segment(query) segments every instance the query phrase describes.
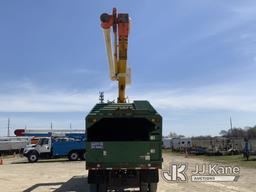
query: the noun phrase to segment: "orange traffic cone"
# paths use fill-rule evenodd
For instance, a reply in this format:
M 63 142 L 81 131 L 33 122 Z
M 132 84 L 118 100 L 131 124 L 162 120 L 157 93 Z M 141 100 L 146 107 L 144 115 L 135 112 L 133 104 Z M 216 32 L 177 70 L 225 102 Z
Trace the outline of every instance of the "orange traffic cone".
M 4 159 L 0 158 L 0 165 L 3 165 L 3 160 Z

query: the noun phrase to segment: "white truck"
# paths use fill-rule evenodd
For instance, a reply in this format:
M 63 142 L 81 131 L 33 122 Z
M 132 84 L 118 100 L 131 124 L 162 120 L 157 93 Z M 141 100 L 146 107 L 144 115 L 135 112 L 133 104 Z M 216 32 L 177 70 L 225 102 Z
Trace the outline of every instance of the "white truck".
M 28 161 L 33 163 L 38 161 L 39 158 L 42 159 L 56 158 L 63 157 L 68 157 L 69 160 L 74 161 L 79 159 L 84 160 L 85 158 L 85 139 L 84 137 L 80 138 L 66 138 L 68 137 L 63 138 L 45 137 L 41 137 L 38 142 L 37 144 L 28 145 L 23 151 L 23 155 L 28 158 Z

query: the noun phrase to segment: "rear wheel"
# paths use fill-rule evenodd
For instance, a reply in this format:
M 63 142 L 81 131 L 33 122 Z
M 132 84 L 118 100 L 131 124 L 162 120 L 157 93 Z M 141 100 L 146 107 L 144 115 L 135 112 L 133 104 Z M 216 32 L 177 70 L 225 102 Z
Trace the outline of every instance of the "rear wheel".
M 106 192 L 107 191 L 107 187 L 106 184 L 90 184 L 90 192 Z
M 85 160 L 85 157 L 86 153 L 85 152 L 81 152 L 80 155 L 79 155 L 81 160 Z
M 140 192 L 156 192 L 157 190 L 157 183 L 141 183 L 140 188 Z
M 38 154 L 36 152 L 33 152 L 29 153 L 28 157 L 27 157 L 29 162 L 32 163 L 34 163 L 38 161 Z
M 97 184 L 90 184 L 90 192 L 97 192 L 98 191 L 98 187 Z
M 77 161 L 79 157 L 78 153 L 74 151 L 72 152 L 70 152 L 68 156 L 68 159 L 71 161 Z
M 106 184 L 102 183 L 104 184 L 98 184 L 98 192 L 106 192 L 107 191 L 107 187 Z
M 147 192 L 148 190 L 148 183 L 141 183 L 140 186 L 140 192 Z
M 157 183 L 150 183 L 149 186 L 149 192 L 156 192 L 157 190 Z

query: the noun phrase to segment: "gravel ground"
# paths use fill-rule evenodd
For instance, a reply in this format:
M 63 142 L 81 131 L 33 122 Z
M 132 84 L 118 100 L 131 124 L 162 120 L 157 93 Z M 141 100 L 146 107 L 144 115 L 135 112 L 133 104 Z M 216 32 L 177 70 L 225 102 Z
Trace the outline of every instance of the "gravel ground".
M 24 158 L 15 158 L 4 159 L 4 165 L 0 165 L 0 191 L 11 192 L 59 192 L 63 191 L 82 192 L 88 192 L 89 188 L 86 181 L 88 172 L 85 169 L 84 162 L 79 161 L 75 162 L 70 162 L 64 159 L 39 161 L 38 163 L 31 164 Z M 158 187 L 158 192 L 187 192 L 185 191 L 194 192 L 243 192 L 256 192 L 256 169 L 241 168 L 240 173 L 240 179 L 236 182 L 193 182 L 189 181 L 185 183 L 167 183 L 161 177 Z M 179 155 L 171 155 L 166 153 L 163 155 L 164 159 L 163 167 L 167 169 L 170 162 L 187 162 L 191 171 L 196 163 L 202 164 L 207 162 L 190 157 L 186 158 Z
M 182 192 L 218 192 L 256 192 L 256 169 L 240 168 L 240 176 L 238 181 L 236 182 L 193 182 L 189 181 L 186 183 L 168 183 L 164 181 L 161 179 L 158 189 L 159 192 Z M 208 162 L 201 160 L 197 158 L 190 157 L 186 158 L 184 156 L 180 155 L 175 155 L 175 157 L 172 153 L 171 155 L 164 153 L 163 155 L 164 159 L 163 168 L 168 168 L 168 165 L 172 162 L 184 162 L 188 164 L 188 177 L 190 176 L 189 171 L 194 170 L 195 164 L 207 164 Z

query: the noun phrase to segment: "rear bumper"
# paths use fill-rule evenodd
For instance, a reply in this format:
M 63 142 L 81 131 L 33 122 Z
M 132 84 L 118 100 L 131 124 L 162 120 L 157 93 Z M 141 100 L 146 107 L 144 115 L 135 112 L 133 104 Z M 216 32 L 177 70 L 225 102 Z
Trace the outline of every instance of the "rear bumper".
M 119 170 L 89 170 L 88 181 L 88 183 L 93 184 L 99 184 L 108 183 L 109 186 L 130 187 L 139 187 L 141 182 L 142 183 L 158 183 L 159 179 L 159 174 L 157 169 L 155 170 L 125 170 L 127 171 Z
M 152 169 L 161 169 L 162 167 L 162 161 L 156 161 L 158 162 L 153 161 L 155 162 L 148 162 L 147 164 L 129 163 L 120 163 L 112 164 L 114 163 L 109 163 L 103 162 L 105 163 L 98 162 L 96 163 L 86 162 L 86 169 L 89 170 L 136 170 L 147 169 L 145 170 Z
M 87 163 L 86 161 L 86 169 L 89 170 L 122 170 L 133 169 L 137 170 L 144 169 L 161 169 L 162 167 L 161 161 L 160 163 L 150 163 L 150 162 L 147 164 L 123 164 L 113 165 L 112 163 L 108 164 L 94 163 Z

